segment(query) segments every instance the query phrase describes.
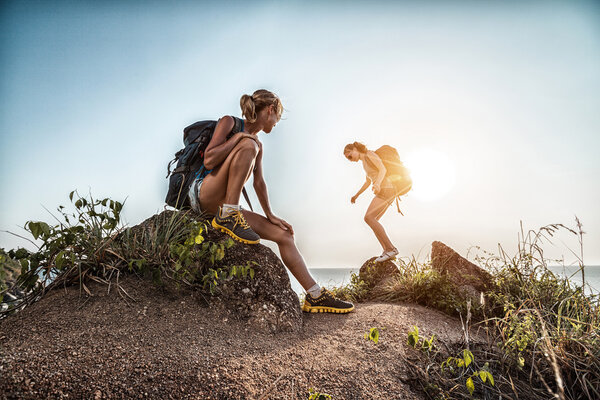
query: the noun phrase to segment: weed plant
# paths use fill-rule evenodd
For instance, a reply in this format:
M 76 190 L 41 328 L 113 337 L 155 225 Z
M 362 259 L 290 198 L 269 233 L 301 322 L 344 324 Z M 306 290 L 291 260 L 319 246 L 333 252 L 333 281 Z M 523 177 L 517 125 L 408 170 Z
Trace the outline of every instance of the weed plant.
M 81 291 L 91 295 L 87 285 L 91 280 L 107 284 L 110 290 L 113 281 L 118 292 L 126 300 L 131 297 L 119 283 L 119 277 L 124 273 L 133 273 L 150 278 L 159 286 L 168 281 L 174 283 L 178 289 L 182 285 L 203 289 L 210 294 L 217 294 L 219 282 L 224 280 L 254 278 L 253 262 L 238 266 L 226 266 L 220 265 L 227 249 L 235 244 L 230 238 L 220 242 L 204 241 L 206 227 L 202 220 L 187 212 L 163 212 L 133 228 L 122 227 L 120 215 L 124 204 L 107 198 L 97 200 L 90 195 L 84 198 L 75 190 L 68 195 L 74 209 L 70 212 L 63 205 L 57 208 L 58 214 L 50 213 L 57 223 L 53 225 L 39 221 L 28 221 L 24 227 L 32 239 L 20 235 L 16 235 L 29 242 L 38 249 L 32 252 L 23 248 L 7 251 L 0 249 L 0 301 L 7 300 L 0 311 L 0 318 L 37 300 L 54 287 L 61 285 L 79 284 Z
M 473 394 L 478 398 L 561 399 L 600 399 L 600 300 L 597 294 L 586 293 L 586 285 L 578 286 L 568 279 L 557 275 L 548 269 L 549 260 L 544 256 L 543 245 L 550 242 L 559 230 L 578 237 L 580 252 L 577 256 L 580 271 L 585 278 L 585 267 L 582 257 L 584 233 L 580 221 L 576 218 L 576 229 L 559 224 L 548 225 L 537 231 L 520 232 L 516 255 L 510 256 L 500 247 L 499 254 L 476 258 L 480 265 L 492 273 L 493 283 L 481 302 L 473 302 L 473 297 L 453 284 L 449 279 L 433 269 L 430 263 L 418 263 L 413 259 L 399 263 L 399 273 L 373 288 L 355 273 L 349 285 L 331 289 L 337 296 L 354 301 L 375 301 L 415 303 L 434 308 L 459 317 L 463 321 L 465 336 L 462 349 L 446 350 L 427 351 L 424 359 L 425 369 L 413 364 L 414 370 L 420 370 L 418 381 L 429 398 L 472 398 Z M 476 327 L 487 341 L 473 343 L 468 332 Z M 413 344 L 427 341 L 413 331 L 409 338 Z M 455 354 L 469 354 L 469 360 L 461 366 Z M 490 382 L 488 374 L 493 374 L 495 385 L 484 384 Z M 452 375 L 449 366 L 461 373 Z M 477 375 L 484 385 L 476 385 Z M 457 384 L 459 378 L 464 380 L 463 384 Z M 368 281 L 368 274 L 362 274 Z

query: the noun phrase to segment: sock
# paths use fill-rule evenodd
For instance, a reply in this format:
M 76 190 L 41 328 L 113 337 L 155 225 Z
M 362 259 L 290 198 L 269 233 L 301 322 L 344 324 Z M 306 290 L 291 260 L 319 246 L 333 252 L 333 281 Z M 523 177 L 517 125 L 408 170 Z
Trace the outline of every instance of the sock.
M 230 214 L 235 211 L 241 211 L 241 207 L 240 205 L 224 204 L 223 204 L 221 209 L 222 211 L 222 216 Z
M 318 283 L 314 283 L 316 284 L 307 290 L 307 293 L 311 295 L 313 298 L 317 298 L 321 293 L 321 288 L 319 284 Z

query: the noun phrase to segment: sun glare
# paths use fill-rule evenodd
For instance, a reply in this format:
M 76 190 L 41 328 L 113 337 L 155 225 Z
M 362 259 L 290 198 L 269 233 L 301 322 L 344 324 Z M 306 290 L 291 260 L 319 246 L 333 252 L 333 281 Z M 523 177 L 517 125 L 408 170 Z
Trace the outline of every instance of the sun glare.
M 455 171 L 454 166 L 449 158 L 443 153 L 430 148 L 423 148 L 415 151 L 407 155 L 403 161 L 406 167 L 410 169 L 411 175 L 413 182 L 413 188 L 410 193 L 416 198 L 426 201 L 434 201 L 440 199 L 452 189 L 455 179 Z

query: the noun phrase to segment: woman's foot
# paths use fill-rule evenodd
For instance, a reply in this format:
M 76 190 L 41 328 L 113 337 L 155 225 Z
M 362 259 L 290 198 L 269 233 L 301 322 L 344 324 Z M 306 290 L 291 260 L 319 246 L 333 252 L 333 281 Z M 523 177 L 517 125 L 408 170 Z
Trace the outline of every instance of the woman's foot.
M 219 230 L 227 234 L 237 241 L 248 244 L 255 244 L 259 243 L 260 239 L 259 235 L 254 232 L 247 223 L 241 211 L 242 210 L 229 210 L 228 212 L 224 212 L 223 208 L 219 207 L 217 214 L 212 221 L 211 224 L 214 228 Z
M 325 312 L 336 313 L 347 313 L 354 310 L 354 306 L 352 303 L 336 299 L 327 289 L 322 289 L 321 294 L 315 298 L 307 292 L 302 309 L 304 312 L 321 313 Z
M 381 256 L 377 257 L 374 261 L 377 263 L 379 263 L 393 259 L 399 254 L 399 251 L 395 248 L 392 250 L 388 251 L 384 251 Z

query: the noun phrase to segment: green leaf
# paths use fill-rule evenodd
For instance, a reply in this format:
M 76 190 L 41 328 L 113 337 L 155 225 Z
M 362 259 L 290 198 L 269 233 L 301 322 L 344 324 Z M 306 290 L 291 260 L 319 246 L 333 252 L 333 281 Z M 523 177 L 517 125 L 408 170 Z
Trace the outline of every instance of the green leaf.
M 495 385 L 493 376 L 492 375 L 490 372 L 487 372 L 487 376 L 492 386 L 494 386 Z
M 253 279 L 254 279 L 254 275 L 255 275 L 254 269 L 250 268 L 249 270 L 250 274 L 250 278 Z
M 41 233 L 41 229 L 39 223 L 40 222 L 33 222 L 31 221 L 27 223 L 27 227 L 31 233 L 34 238 L 34 239 L 38 239 Z
M 487 378 L 487 372 L 482 370 L 480 371 L 479 372 L 479 376 L 481 380 L 485 383 Z
M 371 340 L 376 344 L 378 343 L 379 337 L 379 332 L 378 328 L 371 328 L 370 333 Z
M 72 191 L 71 193 L 70 191 L 69 198 L 71 202 L 73 200 L 73 196 L 75 192 L 76 191 Z
M 474 388 L 474 383 L 471 377 L 469 377 L 466 382 L 466 386 L 470 394 L 472 395 L 474 391 L 475 387 Z
M 519 368 L 523 368 L 525 364 L 525 359 L 521 356 L 519 356 L 518 359 L 518 363 L 517 363 Z
M 196 244 L 200 244 L 204 241 L 204 237 L 200 234 L 198 234 L 195 238 L 194 240 Z
M 472 353 L 468 350 L 466 348 L 463 352 L 463 357 L 465 362 L 465 366 L 468 367 L 470 365 L 474 358 Z
M 81 199 L 78 199 L 75 203 L 75 207 L 78 209 L 82 207 L 83 205 L 83 203 Z
M 41 222 L 39 223 L 41 231 L 44 235 L 49 236 L 50 236 L 50 229 L 49 225 L 43 222 Z
M 55 264 L 58 269 L 62 269 L 63 266 L 65 262 L 64 255 L 64 251 L 60 251 L 57 255 L 55 259 Z
M 21 259 L 26 258 L 29 256 L 29 252 L 26 249 L 22 248 L 18 248 L 14 254 L 14 258 L 17 259 Z
M 417 341 L 416 337 L 413 332 L 412 332 L 408 334 L 407 342 L 409 346 L 414 347 L 416 347 Z

